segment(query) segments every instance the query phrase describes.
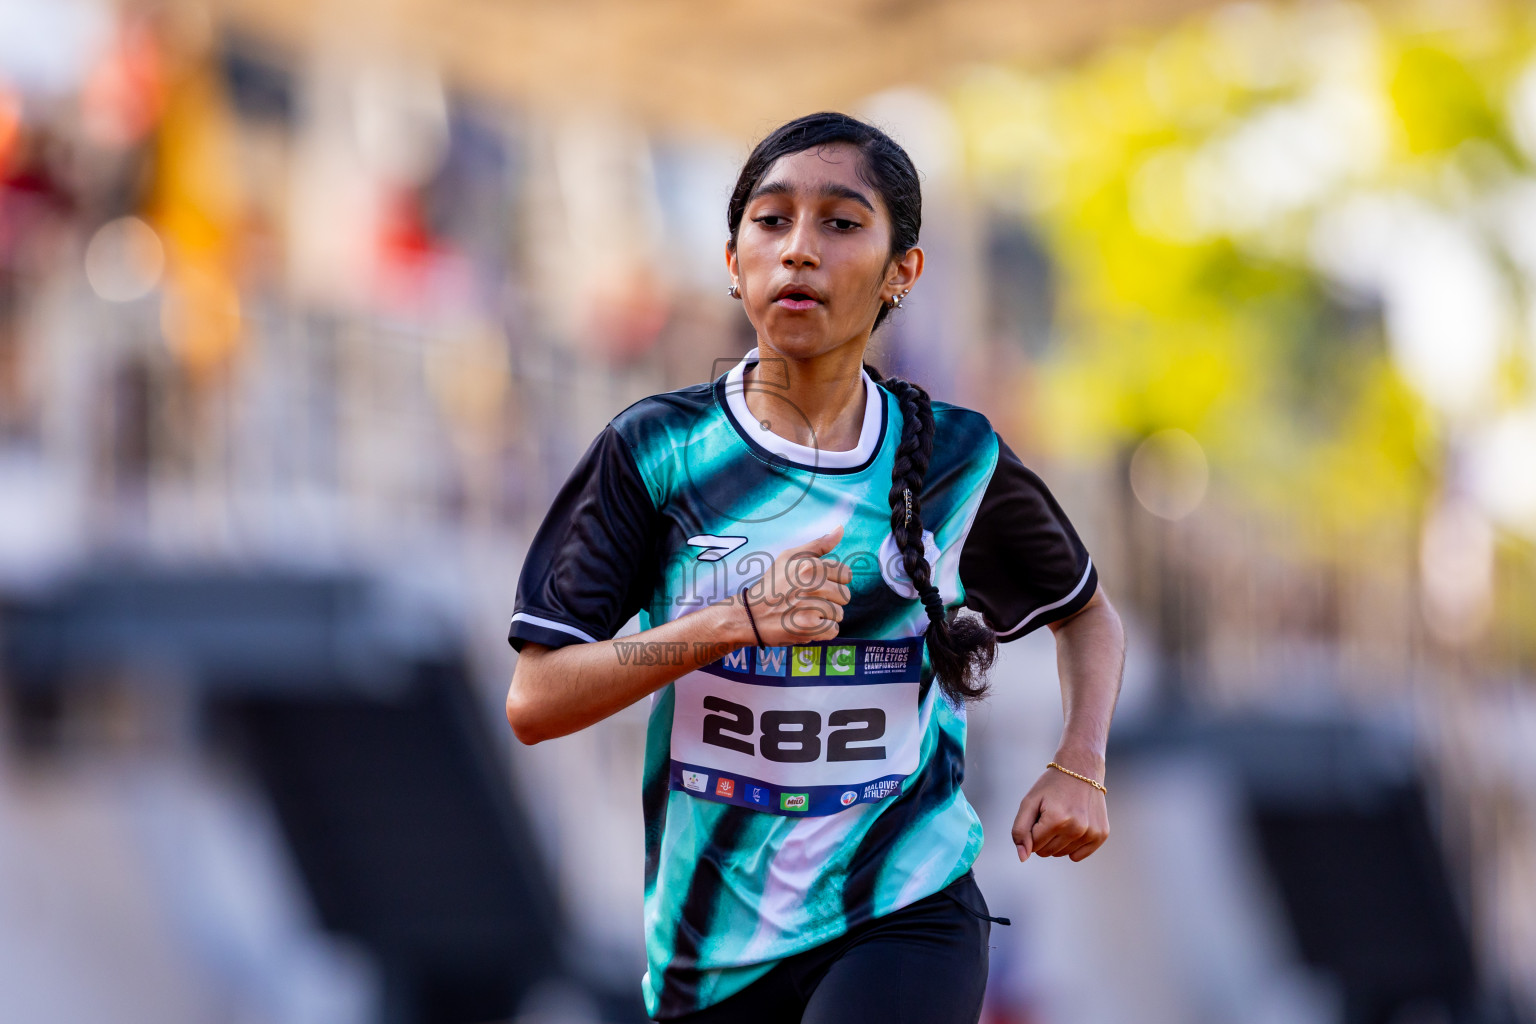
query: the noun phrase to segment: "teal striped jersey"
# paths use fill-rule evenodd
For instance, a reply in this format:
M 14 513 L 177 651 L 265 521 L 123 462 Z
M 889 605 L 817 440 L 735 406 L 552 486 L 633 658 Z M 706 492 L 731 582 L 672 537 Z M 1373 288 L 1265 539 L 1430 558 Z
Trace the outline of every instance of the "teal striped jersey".
M 891 534 L 892 468 L 903 426 L 897 399 L 864 374 L 864 414 L 858 446 L 842 452 L 797 445 L 771 430 L 773 418 L 798 416 L 790 394 L 754 379 L 770 422 L 755 420 L 743 394 L 743 373 L 758 357 L 756 348 L 717 380 L 645 398 L 616 415 L 582 457 L 534 537 L 521 576 L 508 640 L 519 652 L 527 642 L 553 647 L 609 640 L 636 612 L 645 630 L 725 599 L 765 574 L 776 555 L 844 525 L 842 540 L 829 554 L 852 568 L 851 594 L 836 638 L 785 648 L 740 648 L 658 690 L 651 698 L 641 795 L 645 822 L 645 1004 L 653 1018 L 677 1017 L 720 1001 L 765 974 L 777 962 L 936 892 L 969 870 L 982 845 L 982 825 L 962 791 L 967 716 L 936 687 L 926 645 L 927 612 L 908 580 Z M 935 437 L 930 467 L 918 496 L 931 575 L 948 611 L 966 607 L 981 615 L 1005 643 L 1080 609 L 1097 589 L 1096 570 L 1075 530 L 1040 478 L 1023 465 L 980 412 L 934 400 Z M 636 636 L 615 643 L 615 663 L 668 657 L 667 649 Z

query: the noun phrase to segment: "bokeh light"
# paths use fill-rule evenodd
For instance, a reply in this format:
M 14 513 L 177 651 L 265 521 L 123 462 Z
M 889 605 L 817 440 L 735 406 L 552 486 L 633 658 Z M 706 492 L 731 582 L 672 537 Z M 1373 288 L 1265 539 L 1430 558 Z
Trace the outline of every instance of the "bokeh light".
M 114 302 L 128 302 L 141 298 L 151 292 L 160 282 L 165 263 L 164 249 L 158 236 L 151 227 L 138 217 L 128 216 L 111 221 L 99 228 L 92 236 L 86 251 L 85 271 L 92 288 L 101 298 Z
M 1137 499 L 1146 510 L 1163 519 L 1180 520 L 1194 512 L 1204 499 L 1209 485 L 1209 466 L 1204 450 L 1196 439 L 1182 429 L 1168 428 L 1152 434 L 1138 445 L 1129 464 L 1130 485 Z

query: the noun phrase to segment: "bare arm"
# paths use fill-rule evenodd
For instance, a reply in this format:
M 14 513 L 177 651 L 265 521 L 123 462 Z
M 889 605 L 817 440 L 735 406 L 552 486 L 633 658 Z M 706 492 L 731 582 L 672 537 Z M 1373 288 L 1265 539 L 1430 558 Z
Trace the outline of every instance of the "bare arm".
M 1072 616 L 1051 624 L 1056 639 L 1064 715 L 1064 730 L 1053 760 L 1070 770 L 1103 782 L 1108 733 L 1124 667 L 1125 641 L 1122 621 L 1100 587 L 1086 605 Z M 1011 832 L 1022 862 L 1033 853 L 1043 856 L 1069 856 L 1076 862 L 1093 853 L 1107 838 L 1109 830 L 1106 798 L 1098 789 L 1054 769 L 1047 767 L 1023 800 Z
M 558 648 L 532 643 L 526 644 L 516 663 L 506 704 L 507 718 L 517 738 L 526 745 L 566 735 L 612 715 L 677 678 L 714 661 L 731 651 L 754 641 L 744 610 L 735 597 L 633 635 L 592 643 L 580 643 Z
M 556 648 L 530 642 L 525 645 L 515 666 L 506 703 L 507 719 L 518 739 L 526 745 L 566 735 L 610 716 L 687 673 L 715 661 L 731 651 L 757 642 L 739 593 L 725 600 L 631 636 Z M 851 592 L 845 584 L 851 580 L 851 568 L 833 559 L 820 559 L 842 538 L 842 526 L 807 545 L 781 553 L 762 582 L 749 592 L 753 617 L 767 645 L 834 637 Z

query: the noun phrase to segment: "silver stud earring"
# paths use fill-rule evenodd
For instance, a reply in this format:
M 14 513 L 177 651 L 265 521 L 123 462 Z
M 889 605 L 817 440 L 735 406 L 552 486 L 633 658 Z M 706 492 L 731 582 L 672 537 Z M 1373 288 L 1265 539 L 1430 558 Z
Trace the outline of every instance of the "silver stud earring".
M 891 303 L 892 308 L 902 308 L 903 299 L 908 292 L 904 290 L 896 293 L 892 296 Z
M 738 285 L 733 282 L 726 290 L 727 294 L 734 299 L 738 299 L 741 297 Z

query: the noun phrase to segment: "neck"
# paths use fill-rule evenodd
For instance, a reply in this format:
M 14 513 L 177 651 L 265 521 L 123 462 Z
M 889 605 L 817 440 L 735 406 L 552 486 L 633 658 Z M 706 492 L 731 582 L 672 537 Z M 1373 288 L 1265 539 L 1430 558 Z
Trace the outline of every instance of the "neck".
M 864 345 L 856 341 L 813 357 L 797 358 L 780 353 L 771 344 L 758 340 L 759 362 L 744 373 L 744 397 L 751 414 L 775 433 L 795 443 L 825 451 L 849 451 L 858 446 L 867 402 L 861 372 Z

